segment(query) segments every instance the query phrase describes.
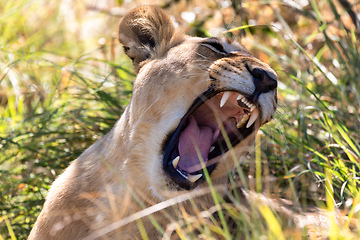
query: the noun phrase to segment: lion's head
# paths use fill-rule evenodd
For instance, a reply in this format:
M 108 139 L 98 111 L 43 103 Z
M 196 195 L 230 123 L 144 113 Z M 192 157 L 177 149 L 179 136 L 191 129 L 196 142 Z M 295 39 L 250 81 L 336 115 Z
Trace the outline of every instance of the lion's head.
M 131 11 L 121 20 L 119 38 L 127 55 L 132 59 L 138 74 L 130 103 L 113 129 L 79 156 L 52 185 L 41 213 L 28 239 L 91 239 L 106 235 L 109 238 L 115 239 L 120 231 L 122 239 L 132 239 L 140 236 L 136 225 L 127 222 L 136 212 L 163 199 L 173 197 L 187 190 L 206 186 L 208 173 L 213 184 L 223 183 L 227 181 L 227 172 L 247 153 L 260 126 L 271 120 L 275 112 L 277 99 L 276 94 L 277 80 L 276 73 L 266 64 L 255 58 L 237 42 L 219 38 L 200 38 L 187 36 L 175 29 L 168 15 L 158 7 L 144 6 Z M 159 232 L 148 222 L 144 225 L 151 239 L 157 237 Z M 213 203 L 210 194 L 197 198 L 202 207 Z M 159 216 L 160 223 L 165 226 L 168 222 Z M 184 208 L 192 209 L 191 204 L 184 204 Z
M 137 174 L 144 173 L 148 179 L 143 183 L 149 185 L 157 196 L 164 197 L 164 190 L 192 189 L 203 184 L 205 178 L 202 163 L 204 163 L 211 178 L 215 182 L 227 175 L 228 170 L 234 168 L 235 159 L 246 154 L 259 127 L 272 119 L 276 110 L 277 100 L 277 75 L 268 65 L 253 56 L 237 42 L 222 38 L 201 38 L 187 36 L 176 30 L 168 15 L 160 7 L 144 6 L 129 12 L 121 21 L 119 31 L 119 38 L 124 47 L 125 53 L 131 58 L 138 73 L 131 102 L 126 113 L 128 117 L 129 139 L 132 154 L 127 163 Z

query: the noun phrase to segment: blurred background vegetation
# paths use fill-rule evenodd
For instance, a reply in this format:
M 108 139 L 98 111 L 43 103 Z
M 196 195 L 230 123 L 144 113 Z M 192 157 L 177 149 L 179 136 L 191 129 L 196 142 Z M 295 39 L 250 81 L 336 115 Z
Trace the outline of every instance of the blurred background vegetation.
M 130 62 L 124 55 L 117 39 L 117 25 L 120 19 L 128 10 L 143 4 L 159 4 L 171 14 L 176 25 L 190 35 L 199 36 L 227 36 L 237 39 L 256 56 L 273 67 L 279 75 L 279 107 L 274 121 L 264 126 L 258 139 L 256 162 L 252 156 L 241 167 L 248 177 L 245 184 L 254 190 L 268 195 L 287 198 L 303 206 L 310 204 L 331 209 L 335 206 L 351 216 L 359 217 L 360 117 L 360 28 L 360 1 L 340 0 L 209 0 L 205 1 L 183 0 L 134 1 L 128 0 L 65 0 L 61 1 L 35 0 L 0 0 L 0 217 L 0 239 L 25 239 L 42 207 L 47 191 L 54 180 L 74 159 L 112 127 L 129 101 L 135 75 Z M 331 238 L 356 238 L 360 236 L 359 232 L 349 232 L 349 224 L 338 225 Z M 258 239 L 262 236 L 280 240 L 274 232 L 263 231 L 261 227 L 257 231 L 252 229 L 249 239 Z M 285 229 L 282 236 L 286 238 L 299 238 Z

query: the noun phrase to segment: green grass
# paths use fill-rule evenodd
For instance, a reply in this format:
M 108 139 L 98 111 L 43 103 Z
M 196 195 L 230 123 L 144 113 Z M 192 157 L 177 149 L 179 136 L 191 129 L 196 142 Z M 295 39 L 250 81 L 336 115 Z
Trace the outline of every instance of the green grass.
M 123 63 L 122 57 L 109 55 L 114 60 L 107 60 L 104 55 L 114 51 L 118 52 L 119 47 L 95 45 L 87 50 L 88 43 L 84 40 L 78 40 L 76 35 L 64 28 L 65 16 L 61 15 L 59 4 L 54 1 L 40 1 L 18 0 L 18 1 L 0 1 L 0 12 L 6 13 L 0 18 L 0 27 L 3 31 L 0 40 L 1 97 L 0 112 L 0 174 L 1 178 L 0 187 L 1 194 L 0 205 L 2 220 L 0 224 L 0 235 L 7 239 L 12 228 L 18 239 L 25 239 L 41 209 L 47 191 L 57 175 L 74 159 L 96 140 L 109 131 L 121 114 L 123 109 L 127 105 L 132 86 L 131 80 L 134 76 L 130 70 L 129 63 Z M 6 219 L 10 220 L 10 225 L 4 223 Z M 33 19 L 36 11 L 37 19 Z
M 121 47 L 112 37 L 119 19 L 98 12 L 92 17 L 82 19 L 84 5 L 74 5 L 76 21 L 84 23 L 97 19 L 105 19 L 109 25 L 91 38 L 83 38 L 76 32 L 71 31 L 58 1 L 0 0 L 0 136 L 0 239 L 25 239 L 40 211 L 50 185 L 58 174 L 85 149 L 111 129 L 129 101 L 134 76 L 130 62 L 121 53 Z M 244 186 L 245 190 L 261 191 L 266 195 L 287 198 L 305 209 L 312 204 L 331 211 L 335 206 L 359 219 L 357 207 L 360 201 L 358 192 L 360 180 L 360 77 L 359 31 L 349 17 L 350 11 L 339 5 L 337 0 L 312 1 L 305 7 L 290 8 L 280 1 L 244 1 L 246 13 L 242 20 L 238 17 L 216 22 L 225 25 L 227 29 L 238 29 L 228 34 L 239 39 L 255 55 L 267 62 L 277 71 L 279 78 L 279 107 L 275 120 L 263 127 L 256 143 L 256 151 L 247 161 L 236 169 L 237 174 L 230 176 L 232 187 Z M 185 216 L 174 224 L 177 233 L 184 238 L 197 239 L 196 229 L 206 238 L 216 234 L 229 238 L 229 231 L 235 230 L 235 236 L 244 239 L 260 239 L 263 235 L 270 239 L 295 239 L 306 238 L 309 229 L 295 231 L 292 226 L 278 214 L 264 205 L 254 204 L 244 210 L 238 191 L 226 196 L 232 201 L 224 202 L 213 189 L 212 193 L 217 199 L 218 205 L 210 211 L 215 214 L 205 218 L 206 213 L 200 212 L 195 216 Z M 349 222 L 332 227 L 331 239 L 355 239 L 360 237 L 360 232 L 348 232 Z M 214 15 L 205 16 L 199 15 L 197 21 L 191 25 L 189 31 L 201 35 L 206 35 L 207 22 L 215 21 Z M 221 12 L 222 8 L 209 2 L 210 13 Z M 247 35 L 244 39 L 237 38 L 242 24 L 241 30 Z M 106 38 L 106 44 L 98 44 L 99 38 Z M 360 7 L 351 1 L 353 12 Z M 224 222 L 230 220 L 234 225 L 224 226 Z M 143 229 L 142 222 L 137 220 L 138 228 Z

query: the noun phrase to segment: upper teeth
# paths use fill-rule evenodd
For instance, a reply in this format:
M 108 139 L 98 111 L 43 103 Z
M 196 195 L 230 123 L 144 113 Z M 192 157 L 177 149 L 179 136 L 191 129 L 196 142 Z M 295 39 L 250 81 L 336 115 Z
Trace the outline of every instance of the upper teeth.
M 242 102 L 248 107 L 251 109 L 255 108 L 256 106 L 249 102 L 245 97 L 240 94 L 238 95 L 242 97 L 240 97 L 241 102 Z
M 259 109 L 253 104 L 248 101 L 247 98 L 240 94 L 239 95 L 238 93 L 237 100 L 242 102 L 243 103 L 249 108 L 250 112 L 250 114 L 244 114 L 237 124 L 237 128 L 240 128 L 244 126 L 247 121 L 248 121 L 246 128 L 247 128 L 251 127 L 258 117 L 259 115 Z M 224 92 L 220 101 L 220 107 L 223 107 L 226 103 L 230 97 L 233 92 L 227 91 L 225 92 Z
M 252 110 L 250 118 L 246 126 L 246 128 L 249 128 L 256 120 L 259 114 L 259 111 L 257 107 L 255 107 L 253 111 Z
M 221 99 L 220 103 L 220 107 L 223 107 L 229 98 L 231 94 L 231 92 L 224 92 L 224 93 Z

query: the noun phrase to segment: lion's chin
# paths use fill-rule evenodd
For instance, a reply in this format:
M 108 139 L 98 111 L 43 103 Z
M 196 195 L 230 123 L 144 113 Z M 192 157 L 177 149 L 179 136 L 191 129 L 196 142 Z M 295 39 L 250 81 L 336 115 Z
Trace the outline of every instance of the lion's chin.
M 259 110 L 252 98 L 243 95 L 235 91 L 217 91 L 209 89 L 195 100 L 193 104 L 185 115 L 184 115 L 175 131 L 168 136 L 164 145 L 164 154 L 163 165 L 164 171 L 168 174 L 172 181 L 180 187 L 187 190 L 193 189 L 205 180 L 205 170 L 210 175 L 218 165 L 222 155 L 237 145 L 254 132 L 258 127 L 259 117 Z

